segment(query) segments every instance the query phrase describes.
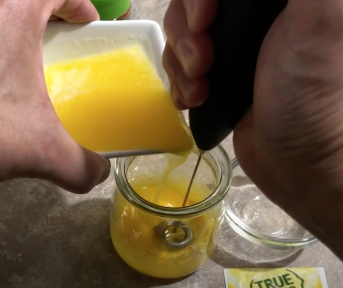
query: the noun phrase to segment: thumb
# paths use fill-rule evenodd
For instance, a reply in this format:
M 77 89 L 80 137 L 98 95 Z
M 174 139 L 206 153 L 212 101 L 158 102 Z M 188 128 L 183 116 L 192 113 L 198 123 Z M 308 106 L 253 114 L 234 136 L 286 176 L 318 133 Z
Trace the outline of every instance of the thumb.
M 111 169 L 111 164 L 109 160 L 93 152 L 83 148 L 74 141 L 60 124 L 56 131 L 50 137 L 54 137 L 47 142 L 51 145 L 44 145 L 49 147 L 41 153 L 38 163 L 46 163 L 43 165 L 39 165 L 41 169 L 35 169 L 38 176 L 55 184 L 73 193 L 87 193 L 95 186 L 106 180 L 110 173 Z
M 93 4 L 88 0 L 57 0 L 57 8 L 53 14 L 58 17 L 70 23 L 84 23 L 99 20 L 99 15 Z

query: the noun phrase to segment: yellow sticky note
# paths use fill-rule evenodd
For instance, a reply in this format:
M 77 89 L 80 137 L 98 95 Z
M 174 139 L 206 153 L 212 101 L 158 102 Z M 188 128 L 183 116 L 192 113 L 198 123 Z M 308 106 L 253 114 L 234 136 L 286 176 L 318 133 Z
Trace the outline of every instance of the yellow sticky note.
M 224 273 L 226 288 L 328 288 L 324 268 L 313 267 L 309 268 L 280 268 L 272 269 L 254 268 L 250 269 L 246 268 L 238 269 L 225 269 Z

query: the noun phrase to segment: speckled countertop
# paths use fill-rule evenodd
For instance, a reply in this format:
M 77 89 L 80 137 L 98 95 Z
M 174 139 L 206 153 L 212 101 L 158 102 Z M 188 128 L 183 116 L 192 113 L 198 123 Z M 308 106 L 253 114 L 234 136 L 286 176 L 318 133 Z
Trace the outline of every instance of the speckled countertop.
M 343 264 L 326 248 L 320 243 L 294 254 L 262 248 L 247 241 L 239 236 L 226 225 L 220 234 L 220 242 L 211 260 L 191 276 L 180 281 L 162 281 L 140 275 L 125 265 L 118 256 L 111 243 L 109 229 L 110 192 L 114 185 L 113 176 L 86 196 L 76 196 L 60 189 L 46 182 L 35 180 L 16 180 L 0 184 L 0 288 L 65 288 L 93 288 L 172 287 L 192 287 L 197 288 L 224 287 L 223 267 L 283 267 L 320 266 L 325 268 L 330 288 L 341 288 L 343 277 Z M 162 24 L 164 14 L 170 0 L 133 0 L 132 19 L 152 19 Z M 230 155 L 233 155 L 230 137 L 224 144 Z

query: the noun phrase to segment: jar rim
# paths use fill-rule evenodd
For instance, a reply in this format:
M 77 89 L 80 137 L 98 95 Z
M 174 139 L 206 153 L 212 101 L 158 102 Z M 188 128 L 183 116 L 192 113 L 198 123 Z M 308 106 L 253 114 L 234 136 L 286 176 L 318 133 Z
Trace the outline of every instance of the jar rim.
M 217 186 L 211 194 L 204 200 L 194 205 L 183 207 L 166 207 L 151 203 L 140 196 L 136 193 L 127 180 L 126 173 L 128 167 L 135 157 L 120 158 L 116 158 L 114 162 L 114 174 L 116 183 L 118 188 L 124 197 L 132 204 L 148 212 L 162 216 L 167 216 L 173 218 L 180 218 L 198 215 L 206 211 L 215 206 L 224 199 L 230 188 L 232 179 L 232 172 L 233 170 L 230 159 L 225 149 L 220 145 L 211 150 L 204 153 L 204 158 L 207 157 L 210 161 L 216 165 L 218 180 Z

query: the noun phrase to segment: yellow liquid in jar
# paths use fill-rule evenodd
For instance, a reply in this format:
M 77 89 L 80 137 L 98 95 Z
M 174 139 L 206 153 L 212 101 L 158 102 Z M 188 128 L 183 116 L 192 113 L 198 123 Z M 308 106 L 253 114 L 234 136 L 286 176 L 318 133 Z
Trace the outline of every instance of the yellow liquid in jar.
M 164 220 L 155 215 L 151 214 L 136 207 L 127 201 L 119 191 L 116 191 L 113 201 L 114 205 L 111 217 L 111 237 L 115 248 L 120 257 L 130 266 L 134 269 L 146 275 L 159 278 L 177 278 L 189 275 L 195 271 L 205 263 L 214 251 L 217 241 L 217 233 L 221 224 L 222 210 L 218 207 L 200 216 L 186 219 L 181 219 L 183 223 L 191 227 L 193 234 L 193 239 L 189 246 L 176 250 L 168 247 L 160 241 L 154 232 L 154 227 Z M 189 184 L 189 177 L 180 175 L 177 179 L 169 176 L 171 171 L 178 164 L 182 164 L 187 156 L 176 158 L 172 155 L 164 175 L 162 183 L 160 175 L 142 178 L 136 178 L 129 182 L 136 193 L 149 202 L 166 207 L 181 207 Z M 187 206 L 193 205 L 202 201 L 209 196 L 212 192 L 206 185 L 195 181 L 186 205 Z
M 97 152 L 140 150 L 156 150 L 166 152 L 189 151 L 193 146 L 193 139 L 180 114 L 174 107 L 168 91 L 167 91 L 142 46 L 134 45 L 104 53 L 49 65 L 44 68 L 45 78 L 49 96 L 57 114 L 65 128 L 75 141 L 84 147 Z

